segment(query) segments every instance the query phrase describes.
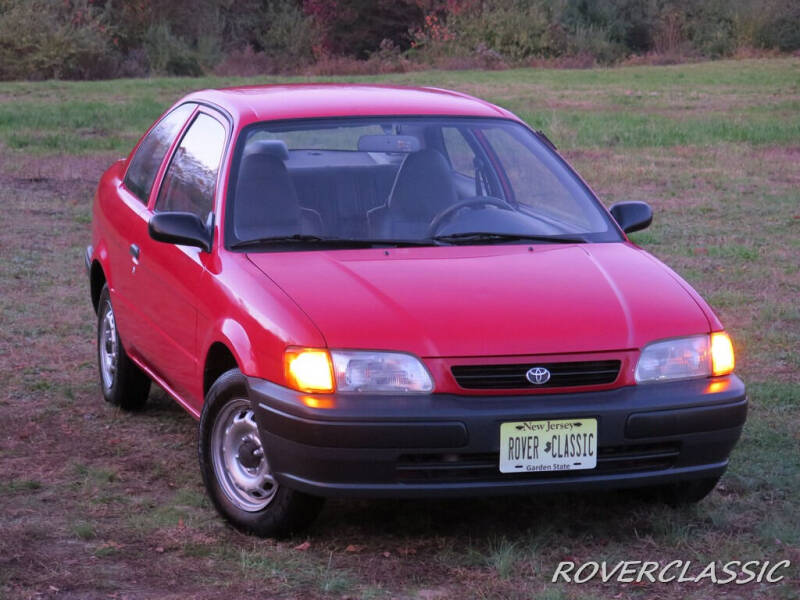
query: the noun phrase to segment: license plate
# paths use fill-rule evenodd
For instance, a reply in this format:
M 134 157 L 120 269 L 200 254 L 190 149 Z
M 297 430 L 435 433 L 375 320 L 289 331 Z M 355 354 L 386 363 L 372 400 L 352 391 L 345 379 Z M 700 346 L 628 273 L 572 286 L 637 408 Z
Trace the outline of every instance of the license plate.
M 513 422 L 502 423 L 500 429 L 500 451 L 499 470 L 503 473 L 526 472 L 544 472 L 589 469 L 595 468 L 597 459 L 597 419 L 561 419 Z

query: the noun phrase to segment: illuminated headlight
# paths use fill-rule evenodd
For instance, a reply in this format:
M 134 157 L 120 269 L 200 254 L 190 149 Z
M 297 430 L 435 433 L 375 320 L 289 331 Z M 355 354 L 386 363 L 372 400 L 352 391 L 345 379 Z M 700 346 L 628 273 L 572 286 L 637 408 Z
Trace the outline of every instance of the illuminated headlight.
M 387 352 L 331 350 L 331 355 L 337 392 L 427 393 L 433 391 L 433 382 L 427 370 L 418 358 L 408 354 Z
M 709 335 L 702 335 L 664 340 L 649 344 L 642 350 L 635 372 L 635 378 L 638 383 L 665 381 L 724 375 L 731 373 L 734 367 L 734 358 L 732 345 L 729 336 L 723 332 L 716 332 Z

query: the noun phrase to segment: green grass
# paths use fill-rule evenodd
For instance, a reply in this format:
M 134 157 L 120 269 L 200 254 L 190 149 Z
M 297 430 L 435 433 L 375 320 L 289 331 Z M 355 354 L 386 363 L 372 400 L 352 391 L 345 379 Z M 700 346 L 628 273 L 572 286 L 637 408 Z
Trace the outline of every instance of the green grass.
M 517 544 L 508 540 L 504 537 L 500 537 L 502 538 L 489 540 L 488 549 L 488 554 L 486 560 L 487 564 L 495 570 L 500 578 L 507 579 L 511 576 L 518 560 Z
M 347 569 L 343 569 L 334 565 L 334 553 L 330 551 L 326 561 L 309 560 L 308 556 L 300 553 L 294 554 L 271 552 L 266 553 L 260 549 L 239 551 L 239 564 L 240 574 L 244 577 L 262 579 L 274 587 L 285 590 L 311 589 L 322 594 L 339 595 L 354 588 L 358 583 Z
M 740 143 L 767 144 L 791 142 L 800 136 L 800 121 L 795 120 L 788 123 L 777 123 L 770 114 L 756 117 L 742 115 L 734 111 L 727 111 L 713 115 L 701 114 L 695 117 L 676 118 L 668 115 L 643 114 L 629 108 L 623 113 L 608 111 L 586 113 L 582 111 L 562 110 L 522 112 L 518 115 L 536 128 L 546 131 L 557 131 L 553 136 L 556 144 L 562 148 L 620 147 L 625 148 L 660 147 L 722 143 Z
M 0 494 L 14 494 L 34 491 L 39 490 L 42 486 L 41 482 L 36 480 L 18 479 L 19 480 L 4 481 L 0 481 Z
M 134 499 L 134 506 L 127 520 L 127 525 L 142 535 L 146 535 L 157 530 L 174 527 L 194 527 L 200 525 L 211 507 L 204 497 L 195 492 L 181 489 L 158 503 L 141 502 Z M 198 510 L 202 508 L 206 510 Z
M 757 398 L 761 407 L 775 411 L 779 414 L 782 410 L 790 412 L 800 406 L 800 386 L 794 383 L 777 381 L 750 383 L 749 390 L 750 394 Z
M 55 586 L 78 598 L 111 595 L 213 597 L 342 598 L 497 598 L 585 600 L 614 597 L 704 600 L 721 592 L 706 586 L 647 587 L 550 584 L 553 569 L 560 560 L 785 559 L 800 553 L 800 260 L 800 57 L 669 66 L 567 71 L 525 69 L 496 72 L 428 72 L 334 80 L 385 82 L 454 88 L 503 105 L 546 131 L 605 202 L 646 199 L 655 208 L 654 224 L 631 238 L 671 266 L 709 301 L 735 341 L 738 373 L 746 382 L 751 403 L 747 424 L 718 490 L 698 506 L 677 510 L 618 494 L 433 502 L 332 502 L 306 539 L 256 540 L 233 531 L 219 519 L 201 488 L 196 455 L 196 424 L 159 390 L 153 390 L 148 410 L 129 416 L 104 403 L 97 392 L 93 316 L 88 300 L 81 253 L 89 239 L 90 204 L 98 176 L 114 156 L 127 153 L 140 135 L 165 108 L 189 90 L 235 84 L 286 81 L 292 78 L 216 79 L 161 79 L 91 82 L 0 83 L 0 191 L 5 205 L 0 232 L 0 356 L 0 407 L 0 597 L 35 597 Z M 724 591 L 732 597 L 785 599 L 797 597 L 795 583 Z
M 477 95 L 511 110 L 537 128 L 545 129 L 558 146 L 566 149 L 598 147 L 636 148 L 728 143 L 775 144 L 790 143 L 800 138 L 800 119 L 790 118 L 798 112 L 800 85 L 800 60 L 788 58 L 771 60 L 725 61 L 668 67 L 637 67 L 569 71 L 518 69 L 496 72 L 465 71 L 455 72 L 421 72 L 387 76 L 315 78 L 322 81 L 391 82 L 400 84 L 451 87 Z M 127 152 L 146 128 L 176 99 L 194 89 L 309 80 L 301 77 L 208 78 L 169 78 L 88 82 L 0 83 L 0 138 L 9 149 L 28 152 L 61 152 L 75 154 L 102 151 Z M 775 102 L 776 95 L 790 95 L 796 97 Z
M 78 520 L 72 524 L 71 528 L 74 535 L 83 540 L 90 540 L 95 538 L 96 534 L 94 526 L 92 523 L 82 520 Z

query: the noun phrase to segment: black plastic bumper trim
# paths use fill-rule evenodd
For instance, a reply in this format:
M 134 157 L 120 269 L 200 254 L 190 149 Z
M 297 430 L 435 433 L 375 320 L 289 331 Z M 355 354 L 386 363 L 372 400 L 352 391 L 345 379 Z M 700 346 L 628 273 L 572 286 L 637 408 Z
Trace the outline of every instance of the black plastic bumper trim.
M 269 429 L 278 428 L 282 435 L 298 443 L 321 447 L 348 448 L 453 448 L 462 447 L 467 444 L 467 433 L 465 425 L 459 422 L 436 421 L 392 422 L 350 422 L 346 421 L 326 422 L 297 417 L 271 407 L 260 402 L 262 424 Z
M 609 475 L 594 475 L 590 472 L 574 477 L 566 477 L 559 479 L 522 479 L 486 482 L 399 483 L 347 483 L 314 481 L 293 474 L 277 473 L 280 483 L 297 490 L 322 497 L 376 498 L 448 498 L 521 494 L 620 489 L 668 484 L 673 482 L 721 476 L 727 468 L 728 460 L 722 462 L 658 471 L 629 473 Z
M 672 410 L 642 412 L 633 414 L 628 417 L 625 433 L 629 438 L 641 438 L 661 436 L 669 436 L 710 431 L 743 425 L 746 419 L 747 411 L 747 402 L 746 398 L 738 402 L 724 405 L 705 406 Z

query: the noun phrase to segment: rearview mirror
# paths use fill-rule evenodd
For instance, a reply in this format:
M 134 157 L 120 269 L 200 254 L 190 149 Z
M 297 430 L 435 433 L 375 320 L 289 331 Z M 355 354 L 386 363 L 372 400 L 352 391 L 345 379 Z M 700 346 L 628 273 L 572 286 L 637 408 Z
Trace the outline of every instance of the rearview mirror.
M 148 228 L 149 234 L 152 239 L 163 242 L 198 247 L 207 252 L 211 250 L 211 235 L 209 231 L 197 215 L 187 212 L 165 212 L 155 214 L 149 221 Z
M 651 224 L 653 216 L 652 209 L 647 203 L 639 201 L 617 202 L 610 207 L 610 212 L 621 228 L 625 233 L 629 233 L 645 229 Z

